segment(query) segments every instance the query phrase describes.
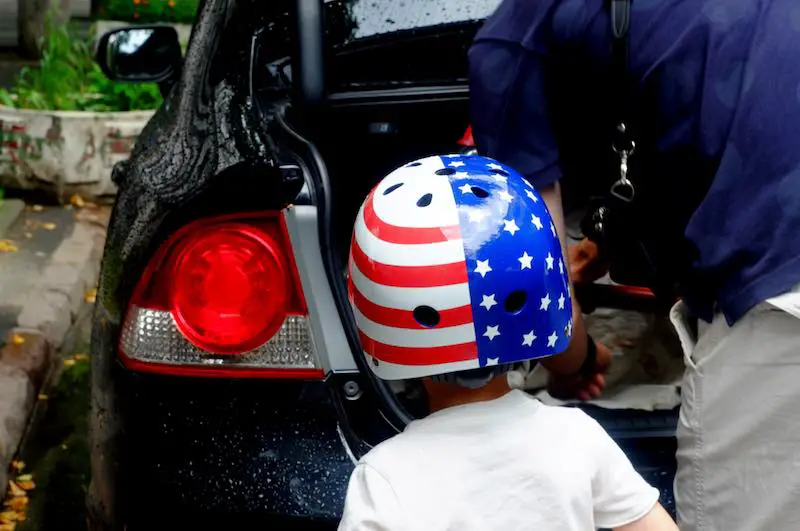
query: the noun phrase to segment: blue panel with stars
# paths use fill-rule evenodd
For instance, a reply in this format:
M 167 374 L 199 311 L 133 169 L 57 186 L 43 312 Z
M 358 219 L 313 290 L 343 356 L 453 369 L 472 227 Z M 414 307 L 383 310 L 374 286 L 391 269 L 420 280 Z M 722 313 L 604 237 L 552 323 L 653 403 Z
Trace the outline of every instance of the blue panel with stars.
M 544 202 L 532 186 L 516 171 L 491 159 L 479 156 L 454 155 L 441 157 L 445 166 L 456 171 L 449 176 L 458 211 L 468 273 L 468 279 L 479 360 L 481 366 L 516 362 L 554 355 L 566 349 L 572 332 L 572 307 L 569 293 L 567 272 L 556 231 Z

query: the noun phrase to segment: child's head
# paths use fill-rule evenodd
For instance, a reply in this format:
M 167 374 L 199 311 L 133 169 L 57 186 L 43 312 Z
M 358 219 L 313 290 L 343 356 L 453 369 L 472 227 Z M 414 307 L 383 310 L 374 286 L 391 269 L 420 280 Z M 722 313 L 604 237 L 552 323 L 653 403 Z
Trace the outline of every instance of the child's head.
M 349 295 L 367 362 L 378 377 L 389 380 L 430 377 L 429 383 L 445 389 L 481 390 L 518 363 L 558 354 L 569 345 L 572 309 L 566 269 L 556 232 L 546 206 L 532 186 L 513 169 L 481 156 L 446 155 L 429 157 L 405 165 L 390 173 L 372 190 L 359 211 L 352 240 L 349 267 Z

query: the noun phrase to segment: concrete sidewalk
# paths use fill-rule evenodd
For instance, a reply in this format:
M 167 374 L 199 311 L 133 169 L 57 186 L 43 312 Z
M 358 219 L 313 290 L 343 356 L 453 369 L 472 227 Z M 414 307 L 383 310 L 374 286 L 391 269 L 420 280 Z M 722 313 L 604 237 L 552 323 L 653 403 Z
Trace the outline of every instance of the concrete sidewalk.
M 15 455 L 38 393 L 61 346 L 84 306 L 91 303 L 104 243 L 108 208 L 78 209 L 57 206 L 45 207 L 28 206 L 0 239 L 11 243 L 11 252 L 0 252 L 0 484 L 6 485 L 8 465 Z

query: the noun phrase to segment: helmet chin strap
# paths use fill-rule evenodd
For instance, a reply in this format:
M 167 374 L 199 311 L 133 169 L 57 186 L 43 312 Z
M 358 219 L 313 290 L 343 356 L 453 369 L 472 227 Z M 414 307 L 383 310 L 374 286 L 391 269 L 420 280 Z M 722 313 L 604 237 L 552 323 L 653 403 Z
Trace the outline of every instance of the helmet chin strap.
M 497 376 L 504 374 L 510 371 L 514 368 L 514 363 L 494 366 L 451 373 L 430 376 L 433 381 L 458 385 L 465 388 L 472 389 L 479 389 L 485 386 Z

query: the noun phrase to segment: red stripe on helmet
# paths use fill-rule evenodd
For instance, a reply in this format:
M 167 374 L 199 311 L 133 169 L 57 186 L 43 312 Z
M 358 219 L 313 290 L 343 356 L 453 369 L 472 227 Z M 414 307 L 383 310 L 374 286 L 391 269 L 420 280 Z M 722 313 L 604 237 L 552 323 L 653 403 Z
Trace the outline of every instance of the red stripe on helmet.
M 353 261 L 363 275 L 373 282 L 387 286 L 416 288 L 433 287 L 466 283 L 468 278 L 467 270 L 465 261 L 429 266 L 400 266 L 383 264 L 368 257 L 361 248 L 357 240 L 353 238 L 352 249 Z
M 394 328 L 415 329 L 424 329 L 429 328 L 422 325 L 414 318 L 413 311 L 402 309 L 389 308 L 374 303 L 365 297 L 350 280 L 351 299 L 358 310 L 362 315 L 374 323 Z M 440 319 L 435 328 L 437 329 L 468 324 L 472 322 L 472 309 L 470 305 L 460 307 L 438 310 Z
M 378 342 L 366 336 L 363 332 L 359 332 L 362 347 L 369 355 L 381 361 L 400 365 L 423 366 L 462 362 L 472 360 L 477 358 L 478 347 L 476 342 L 467 343 L 436 347 L 417 348 L 413 347 L 399 347 Z
M 374 209 L 374 189 L 368 196 L 364 205 L 364 219 L 367 229 L 378 238 L 388 243 L 403 244 L 422 244 L 443 242 L 462 238 L 459 225 L 455 225 L 440 227 L 403 227 L 390 224 L 381 220 Z

